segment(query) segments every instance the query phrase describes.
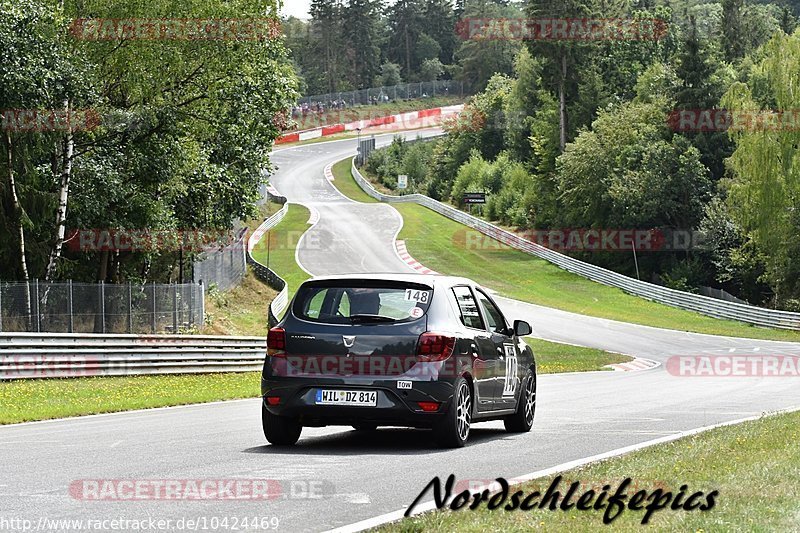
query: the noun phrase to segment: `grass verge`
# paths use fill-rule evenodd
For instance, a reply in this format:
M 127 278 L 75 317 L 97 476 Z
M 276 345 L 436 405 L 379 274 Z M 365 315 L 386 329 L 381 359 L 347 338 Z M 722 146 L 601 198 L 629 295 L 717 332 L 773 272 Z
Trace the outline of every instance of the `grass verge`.
M 477 280 L 504 296 L 585 315 L 662 328 L 736 337 L 791 341 L 800 341 L 800 332 L 755 327 L 741 322 L 722 320 L 652 302 L 626 293 L 619 289 L 592 282 L 536 257 L 505 247 L 497 241 L 481 237 L 481 246 L 468 246 L 468 228 L 418 204 L 394 204 L 405 220 L 399 238 L 405 240 L 410 254 L 427 267 L 444 274 L 459 275 Z M 349 163 L 334 165 L 335 186 L 349 196 L 354 187 L 360 189 L 351 176 Z M 350 197 L 360 202 L 366 194 L 362 191 Z
M 578 496 L 591 489 L 598 494 L 607 483 L 613 492 L 624 479 L 630 477 L 632 482 L 627 491 L 629 499 L 637 490 L 672 492 L 674 498 L 684 484 L 688 486 L 685 494 L 719 492 L 715 506 L 708 511 L 660 510 L 652 515 L 649 524 L 650 531 L 795 531 L 800 513 L 800 448 L 797 444 L 800 433 L 800 413 L 788 413 L 713 430 L 563 473 L 559 491 L 563 496 L 571 483 L 580 482 Z M 534 508 L 530 511 L 488 511 L 484 503 L 478 511 L 462 510 L 458 512 L 438 511 L 382 527 L 379 531 L 461 531 L 465 532 L 502 531 L 596 531 L 603 528 L 603 510 L 580 511 L 573 508 L 567 511 Z M 613 531 L 642 531 L 645 511 L 626 510 L 612 523 Z M 555 475 L 515 487 L 511 493 L 522 489 L 527 495 L 537 490 L 544 494 Z
M 296 248 L 302 236 L 309 227 L 308 221 L 310 216 L 309 210 L 305 207 L 298 204 L 290 204 L 285 218 L 259 241 L 252 252 L 253 258 L 270 268 L 284 279 L 288 284 L 290 298 L 301 283 L 310 277 L 307 273 L 300 268 L 295 259 Z
M 633 360 L 629 356 L 608 352 L 602 350 L 552 342 L 540 339 L 526 338 L 526 342 L 530 345 L 536 357 L 538 373 L 543 374 L 612 370 L 604 367 L 608 365 L 627 362 Z
M 22 380 L 3 383 L 0 389 L 0 424 L 6 424 L 66 417 L 160 407 L 257 397 L 260 392 L 260 372 L 193 375 L 167 375 L 36 380 Z
M 256 278 L 250 270 L 240 285 L 226 292 L 216 291 L 210 291 L 206 300 L 206 324 L 200 333 L 206 335 L 261 336 L 266 336 L 268 329 L 268 307 L 278 293 Z

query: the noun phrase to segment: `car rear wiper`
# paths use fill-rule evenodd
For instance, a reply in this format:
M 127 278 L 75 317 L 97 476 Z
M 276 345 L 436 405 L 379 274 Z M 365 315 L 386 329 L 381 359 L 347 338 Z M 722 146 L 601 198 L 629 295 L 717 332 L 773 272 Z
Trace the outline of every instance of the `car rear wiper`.
M 386 316 L 369 314 L 358 314 L 356 315 L 352 315 L 349 317 L 352 323 L 359 323 L 370 322 L 383 323 L 394 322 L 398 319 Z

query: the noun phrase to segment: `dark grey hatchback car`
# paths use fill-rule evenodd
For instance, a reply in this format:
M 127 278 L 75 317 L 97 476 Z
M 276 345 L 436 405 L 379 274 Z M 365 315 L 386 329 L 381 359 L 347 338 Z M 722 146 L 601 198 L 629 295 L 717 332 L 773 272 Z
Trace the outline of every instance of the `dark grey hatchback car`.
M 521 338 L 532 333 L 529 323 L 517 320 L 511 326 L 487 291 L 468 279 L 425 275 L 359 275 L 314 278 L 301 285 L 281 323 L 268 333 L 268 353 L 262 373 L 262 418 L 264 434 L 271 444 L 292 445 L 298 441 L 303 426 L 347 425 L 366 432 L 381 426 L 401 426 L 433 429 L 437 441 L 444 447 L 464 447 L 473 422 L 503 419 L 508 432 L 528 432 L 533 424 L 536 401 L 536 364 L 533 352 Z

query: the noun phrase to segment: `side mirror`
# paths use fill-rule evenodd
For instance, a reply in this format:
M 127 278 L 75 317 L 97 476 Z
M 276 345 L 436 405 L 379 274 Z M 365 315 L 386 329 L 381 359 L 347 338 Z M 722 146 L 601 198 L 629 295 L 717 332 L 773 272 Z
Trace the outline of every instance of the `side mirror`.
M 516 320 L 514 323 L 514 332 L 516 336 L 521 337 L 529 335 L 533 332 L 532 328 L 530 324 L 524 321 Z

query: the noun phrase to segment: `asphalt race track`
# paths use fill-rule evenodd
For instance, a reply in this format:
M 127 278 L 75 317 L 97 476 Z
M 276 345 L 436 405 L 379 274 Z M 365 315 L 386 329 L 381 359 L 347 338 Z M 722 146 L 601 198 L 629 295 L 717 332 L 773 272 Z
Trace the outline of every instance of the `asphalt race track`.
M 507 435 L 499 422 L 475 426 L 466 449 L 438 450 L 425 431 L 386 428 L 368 436 L 345 428 L 305 429 L 297 447 L 288 450 L 267 446 L 260 428 L 259 399 L 29 424 L 0 428 L 0 500 L 5 516 L 31 520 L 34 528 L 41 519 L 103 519 L 170 520 L 174 530 L 179 519 L 278 518 L 278 531 L 318 531 L 345 525 L 396 510 L 410 504 L 430 478 L 454 473 L 459 479 L 486 480 L 501 476 L 509 478 L 691 429 L 800 405 L 800 388 L 795 377 L 706 378 L 673 376 L 664 365 L 641 372 L 606 372 L 540 376 L 535 430 L 526 435 Z M 290 201 L 304 204 L 319 214 L 319 220 L 302 241 L 297 255 L 304 268 L 314 274 L 409 271 L 394 251 L 393 240 L 403 222 L 391 205 L 357 204 L 341 196 L 323 176 L 325 166 L 355 152 L 355 139 L 280 150 L 273 157 L 279 168 L 272 182 Z M 502 299 L 501 304 L 509 317 L 527 319 L 540 337 L 626 353 L 665 363 L 670 356 L 707 354 L 800 355 L 800 344 L 714 337 L 624 324 Z M 281 495 L 268 501 L 82 501 L 69 494 L 70 485 L 84 479 L 208 480 L 263 479 L 279 480 Z M 378 145 L 390 142 L 390 135 L 378 137 Z

